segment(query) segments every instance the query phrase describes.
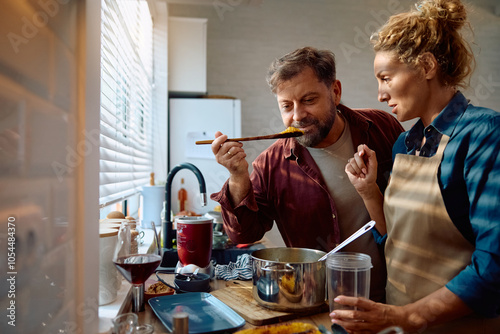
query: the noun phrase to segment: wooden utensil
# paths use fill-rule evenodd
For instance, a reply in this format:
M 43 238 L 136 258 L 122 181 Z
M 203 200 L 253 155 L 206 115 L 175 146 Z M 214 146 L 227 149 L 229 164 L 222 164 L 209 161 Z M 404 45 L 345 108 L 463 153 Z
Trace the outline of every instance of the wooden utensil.
M 305 133 L 299 129 L 291 130 L 288 129 L 280 133 L 268 135 L 256 136 L 252 137 L 232 138 L 227 139 L 226 141 L 240 142 L 241 141 L 248 141 L 259 140 L 270 139 L 289 138 L 302 136 Z M 212 144 L 213 140 L 202 140 L 200 141 L 196 141 L 195 144 L 197 145 L 208 144 Z

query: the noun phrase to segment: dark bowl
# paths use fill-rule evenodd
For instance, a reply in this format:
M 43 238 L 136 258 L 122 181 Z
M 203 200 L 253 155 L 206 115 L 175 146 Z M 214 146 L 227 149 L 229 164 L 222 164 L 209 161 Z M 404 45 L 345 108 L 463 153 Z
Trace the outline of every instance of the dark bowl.
M 209 291 L 210 275 L 202 273 L 197 274 L 192 276 L 179 274 L 176 275 L 174 281 L 175 285 L 180 289 L 187 292 L 205 292 Z

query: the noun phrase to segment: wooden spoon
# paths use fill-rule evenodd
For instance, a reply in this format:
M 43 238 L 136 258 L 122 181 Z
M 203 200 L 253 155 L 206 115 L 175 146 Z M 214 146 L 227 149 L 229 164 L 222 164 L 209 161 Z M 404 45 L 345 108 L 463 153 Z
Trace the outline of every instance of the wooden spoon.
M 257 140 L 270 139 L 289 138 L 302 136 L 304 133 L 301 129 L 290 127 L 285 130 L 281 132 L 276 134 L 257 136 L 252 137 L 234 138 L 229 138 L 225 141 L 241 142 L 239 141 L 250 141 Z M 208 144 L 212 144 L 213 140 L 203 140 L 201 141 L 196 141 L 195 144 L 197 145 Z

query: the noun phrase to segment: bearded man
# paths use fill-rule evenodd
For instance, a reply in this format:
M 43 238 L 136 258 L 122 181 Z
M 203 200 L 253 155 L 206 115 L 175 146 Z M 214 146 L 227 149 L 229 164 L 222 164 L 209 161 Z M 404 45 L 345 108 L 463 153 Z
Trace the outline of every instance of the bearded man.
M 387 112 L 371 109 L 351 109 L 340 103 L 342 90 L 340 81 L 336 79 L 335 57 L 331 51 L 305 47 L 287 54 L 272 63 L 266 80 L 276 97 L 284 126 L 301 129 L 305 135 L 294 138 L 279 139 L 256 158 L 251 175 L 242 142 L 229 142 L 227 135 L 217 132 L 211 147 L 217 162 L 229 170 L 230 176 L 220 192 L 210 196 L 221 205 L 225 231 L 234 243 L 251 243 L 259 240 L 276 224 L 287 247 L 316 249 L 328 252 L 368 222 L 370 218 L 362 200 L 350 182 L 344 170 L 347 162 L 357 150 L 359 145 L 366 144 L 377 152 L 378 166 L 378 186 L 385 190 L 392 165 L 392 146 L 403 129 L 399 122 Z M 386 273 L 382 247 L 378 246 L 372 233 L 367 233 L 342 249 L 346 251 L 364 253 L 371 256 L 373 266 L 370 299 L 383 302 L 385 294 Z

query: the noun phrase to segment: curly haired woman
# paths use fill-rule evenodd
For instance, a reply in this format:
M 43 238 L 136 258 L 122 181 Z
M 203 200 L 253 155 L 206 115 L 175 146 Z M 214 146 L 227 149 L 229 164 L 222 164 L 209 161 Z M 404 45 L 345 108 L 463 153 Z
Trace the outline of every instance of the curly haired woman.
M 387 102 L 400 122 L 418 118 L 418 122 L 408 131 L 400 135 L 393 148 L 394 162 L 389 183 L 383 197 L 374 180 L 377 168 L 376 153 L 365 145 L 358 146 L 358 151 L 345 167 L 350 180 L 362 198 L 385 244 L 385 252 L 388 276 L 386 288 L 386 305 L 365 299 L 341 296 L 334 299 L 338 304 L 356 306 L 356 310 L 335 310 L 330 314 L 333 323 L 339 324 L 352 333 L 375 332 L 392 325 L 400 326 L 405 332 L 446 333 L 500 333 L 500 132 L 500 112 L 472 105 L 457 88 L 465 86 L 474 66 L 474 56 L 459 30 L 468 24 L 466 9 L 459 0 L 429 0 L 419 2 L 412 11 L 392 16 L 374 38 L 374 71 L 379 84 L 378 97 L 381 102 Z

